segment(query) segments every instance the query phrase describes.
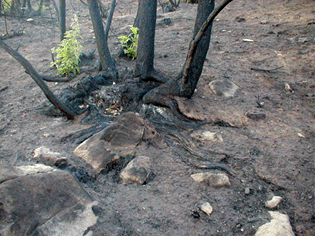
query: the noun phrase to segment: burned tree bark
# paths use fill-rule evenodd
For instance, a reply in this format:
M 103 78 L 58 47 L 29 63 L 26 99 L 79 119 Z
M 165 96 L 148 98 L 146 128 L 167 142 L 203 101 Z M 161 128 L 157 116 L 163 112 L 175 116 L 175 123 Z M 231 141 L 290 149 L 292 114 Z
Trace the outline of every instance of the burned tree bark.
M 107 39 L 104 30 L 104 28 L 101 17 L 100 12 L 99 6 L 97 0 L 88 0 L 88 2 L 89 10 L 94 30 L 97 46 L 100 59 L 101 68 L 102 70 L 109 69 L 116 71 L 116 67 L 115 62 L 112 57 L 109 50 L 108 45 Z
M 150 79 L 162 82 L 168 81 L 163 77 L 157 73 L 157 72 L 154 68 L 154 44 L 155 38 L 156 18 L 157 4 L 157 0 L 139 0 L 139 6 L 138 10 L 137 17 L 139 17 L 139 35 L 138 50 L 138 54 L 135 71 L 135 76 L 145 80 Z
M 156 105 L 165 106 L 171 108 L 175 113 L 178 113 L 177 104 L 172 98 L 172 96 L 177 96 L 191 98 L 194 92 L 200 77 L 209 47 L 212 23 L 215 17 L 231 0 L 226 0 L 218 7 L 214 10 L 214 0 L 199 0 L 196 21 L 194 31 L 193 39 L 190 45 L 185 64 L 184 64 L 183 68 L 177 77 L 158 87 L 152 90 L 145 95 L 143 99 L 143 103 L 150 103 Z
M 65 0 L 59 0 L 59 12 L 60 16 L 59 14 L 60 23 L 59 21 L 60 29 L 60 40 L 61 42 L 64 38 L 66 30 L 66 4 Z
M 25 69 L 27 73 L 28 73 L 41 89 L 44 93 L 47 99 L 58 109 L 69 119 L 74 119 L 75 115 L 74 112 L 73 112 L 57 99 L 56 97 L 51 91 L 45 83 L 41 77 L 29 62 L 22 56 L 16 51 L 7 45 L 4 41 L 0 40 L 0 47 L 4 48 L 7 52 L 21 64 Z

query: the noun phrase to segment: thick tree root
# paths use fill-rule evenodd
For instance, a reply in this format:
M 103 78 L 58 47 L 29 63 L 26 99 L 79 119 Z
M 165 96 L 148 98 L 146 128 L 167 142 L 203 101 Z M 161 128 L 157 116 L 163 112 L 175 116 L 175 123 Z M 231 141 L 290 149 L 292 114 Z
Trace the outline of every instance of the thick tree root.
M 167 83 L 157 88 L 152 90 L 146 94 L 143 98 L 143 102 L 146 104 L 152 104 L 158 106 L 166 107 L 170 109 L 177 118 L 183 121 L 189 122 L 193 122 L 197 120 L 191 119 L 180 112 L 177 102 L 168 95 L 164 95 L 163 90 L 164 92 L 163 87 L 167 86 L 170 83 Z
M 208 156 L 221 156 L 223 160 L 231 156 L 225 153 L 216 152 L 208 150 L 204 150 L 197 146 L 190 137 L 185 134 L 185 132 L 180 132 L 175 130 L 175 127 L 171 128 L 167 127 L 163 125 L 164 126 L 156 126 L 157 131 L 161 132 L 161 136 L 163 137 L 165 141 L 174 151 L 178 155 L 182 161 L 188 165 L 192 166 L 199 169 L 219 169 L 224 171 L 232 176 L 235 176 L 235 174 L 227 165 L 220 163 L 209 163 L 211 158 Z M 199 159 L 200 163 L 197 163 Z
M 142 76 L 140 78 L 141 80 L 146 81 L 154 81 L 162 83 L 166 83 L 168 80 L 167 78 L 162 75 L 154 69 L 147 74 L 148 75 Z
M 188 164 L 196 168 L 201 169 L 219 169 L 224 171 L 234 177 L 235 175 L 235 174 L 229 167 L 224 164 L 217 163 L 213 164 L 197 164 L 193 162 L 189 162 L 186 164 Z

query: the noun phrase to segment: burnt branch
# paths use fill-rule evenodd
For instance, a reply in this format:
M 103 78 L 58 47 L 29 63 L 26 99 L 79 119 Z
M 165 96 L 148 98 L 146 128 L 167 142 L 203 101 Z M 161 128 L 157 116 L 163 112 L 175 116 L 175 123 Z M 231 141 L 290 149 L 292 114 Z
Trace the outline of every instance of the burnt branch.
M 110 11 L 109 16 L 108 15 L 105 31 L 105 37 L 107 41 L 108 39 L 108 37 L 110 28 L 112 21 L 113 16 L 116 5 L 116 0 L 112 0 Z
M 47 99 L 58 109 L 69 119 L 74 119 L 75 115 L 72 111 L 59 101 L 49 88 L 45 83 L 42 78 L 33 67 L 28 60 L 27 60 L 21 55 L 6 44 L 4 41 L 0 40 L 0 46 L 4 49 L 14 58 L 24 67 L 27 72 L 37 84 L 41 89 L 44 93 Z
M 223 3 L 213 10 L 207 19 L 203 24 L 199 31 L 196 35 L 194 39 L 192 41 L 188 52 L 186 61 L 184 67 L 183 77 L 182 78 L 183 84 L 187 84 L 188 83 L 189 73 L 191 66 L 198 44 L 200 41 L 205 32 L 210 26 L 212 23 L 214 19 L 225 7 L 229 3 L 233 1 L 234 0 L 225 0 Z

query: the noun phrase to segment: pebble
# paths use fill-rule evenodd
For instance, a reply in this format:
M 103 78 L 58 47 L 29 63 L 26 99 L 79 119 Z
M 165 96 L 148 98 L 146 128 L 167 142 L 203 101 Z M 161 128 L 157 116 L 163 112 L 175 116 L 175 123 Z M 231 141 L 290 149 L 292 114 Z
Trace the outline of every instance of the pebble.
M 56 166 L 60 168 L 63 168 L 67 166 L 68 165 L 68 161 L 66 157 L 62 157 L 60 153 L 51 151 L 47 148 L 43 146 L 40 147 L 34 150 L 34 154 L 33 158 L 40 162 L 44 163 L 44 164 L 52 166 Z
M 223 79 L 217 79 L 219 80 L 215 80 L 210 83 L 209 84 L 210 90 L 215 94 L 219 96 L 228 97 L 233 97 L 236 93 L 239 87 L 235 84 L 229 80 L 227 79 L 221 80 Z
M 206 202 L 200 205 L 200 210 L 202 211 L 209 216 L 213 212 L 213 208 L 210 204 L 209 202 Z
M 278 206 L 282 200 L 283 198 L 279 196 L 273 196 L 271 200 L 265 202 L 265 204 L 266 208 L 270 209 L 274 209 L 274 208 L 278 207 Z
M 266 114 L 264 113 L 258 112 L 254 111 L 256 112 L 246 112 L 245 115 L 249 118 L 255 120 L 261 120 L 266 118 Z
M 123 184 L 141 184 L 141 185 L 145 183 L 151 172 L 150 167 L 151 169 L 151 162 L 149 157 L 143 156 L 139 156 L 134 159 L 128 163 L 128 165 L 124 168 L 120 174 L 120 178 L 123 180 Z
M 195 181 L 200 183 L 203 182 L 207 182 L 210 186 L 215 187 L 227 187 L 231 185 L 229 178 L 226 174 L 220 173 L 206 172 L 202 172 L 204 173 L 200 173 L 192 174 L 191 176 Z
M 245 194 L 248 195 L 250 194 L 250 188 L 246 187 L 248 188 L 245 188 Z

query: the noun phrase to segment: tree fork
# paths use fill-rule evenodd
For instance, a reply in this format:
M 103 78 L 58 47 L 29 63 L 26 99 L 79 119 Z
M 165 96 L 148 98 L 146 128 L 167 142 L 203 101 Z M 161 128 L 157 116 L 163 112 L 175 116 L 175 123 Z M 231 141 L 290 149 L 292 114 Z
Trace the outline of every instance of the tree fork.
M 21 55 L 10 47 L 2 40 L 0 38 L 0 46 L 3 48 L 14 58 L 24 67 L 27 72 L 37 84 L 41 89 L 44 93 L 47 99 L 58 109 L 69 119 L 74 119 L 75 115 L 74 113 L 61 102 L 56 97 L 45 83 L 41 77 L 33 67 L 28 60 L 27 60 Z
M 203 24 L 198 32 L 192 41 L 188 52 L 186 61 L 184 67 L 182 80 L 184 85 L 185 84 L 189 83 L 188 82 L 189 73 L 194 55 L 195 55 L 198 44 L 200 41 L 205 32 L 209 27 L 212 23 L 215 17 L 224 9 L 226 5 L 227 5 L 234 0 L 225 0 L 223 3 L 213 10 L 207 19 Z
M 211 24 L 216 16 L 231 0 L 226 0 L 218 7 L 214 9 L 214 0 L 199 0 L 193 40 L 192 41 L 187 56 L 186 61 L 181 71 L 176 78 L 170 80 L 166 83 L 152 90 L 143 96 L 143 102 L 147 104 L 152 104 L 160 106 L 164 106 L 170 108 L 178 118 L 182 119 L 183 116 L 178 109 L 177 102 L 170 97 L 177 96 L 191 98 L 201 75 L 204 62 L 208 51 L 211 35 Z

